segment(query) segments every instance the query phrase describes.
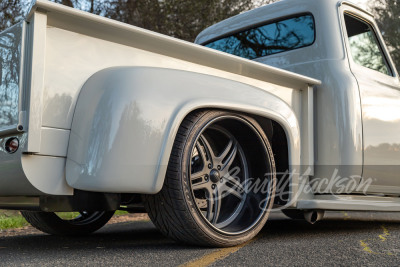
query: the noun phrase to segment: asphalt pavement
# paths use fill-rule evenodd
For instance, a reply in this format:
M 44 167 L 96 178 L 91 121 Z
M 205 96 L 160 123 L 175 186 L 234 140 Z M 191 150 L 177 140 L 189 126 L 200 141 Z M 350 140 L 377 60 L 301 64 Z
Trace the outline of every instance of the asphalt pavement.
M 234 248 L 216 249 L 180 245 L 166 238 L 155 228 L 151 222 L 126 222 L 107 225 L 93 235 L 82 237 L 58 237 L 37 233 L 12 236 L 0 236 L 0 266 L 327 266 L 396 266 L 400 264 L 400 213 L 369 213 L 347 212 L 332 212 L 327 214 L 327 219 L 312 225 L 304 221 L 287 219 L 282 213 L 274 213 L 260 234 L 252 241 Z

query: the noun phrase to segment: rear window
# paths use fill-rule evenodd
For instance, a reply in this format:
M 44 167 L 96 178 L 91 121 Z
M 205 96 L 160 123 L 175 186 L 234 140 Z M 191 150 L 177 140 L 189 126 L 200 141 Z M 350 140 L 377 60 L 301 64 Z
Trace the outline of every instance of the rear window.
M 228 36 L 208 43 L 204 46 L 211 48 L 248 59 L 254 59 L 300 48 L 312 45 L 315 40 L 315 24 L 313 16 L 309 13 L 304 15 L 300 15 L 249 29 Z

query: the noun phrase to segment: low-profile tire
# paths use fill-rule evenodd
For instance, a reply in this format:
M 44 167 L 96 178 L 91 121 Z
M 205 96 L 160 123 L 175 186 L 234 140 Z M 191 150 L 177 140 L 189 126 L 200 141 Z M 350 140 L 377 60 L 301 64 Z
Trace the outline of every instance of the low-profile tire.
M 281 210 L 283 214 L 291 219 L 296 220 L 305 220 L 304 213 L 302 210 L 294 209 L 284 209 L 282 210 Z
M 115 211 L 82 212 L 76 218 L 69 220 L 65 220 L 60 218 L 56 213 L 52 212 L 21 211 L 21 213 L 26 220 L 34 227 L 39 230 L 46 233 L 54 235 L 63 235 L 68 236 L 83 235 L 92 233 L 96 231 L 102 227 L 110 220 Z
M 145 207 L 152 221 L 164 235 L 179 242 L 197 245 L 219 247 L 227 247 L 243 243 L 253 238 L 262 228 L 267 220 L 274 201 L 276 179 L 275 166 L 272 150 L 267 138 L 259 124 L 253 119 L 242 114 L 220 111 L 200 111 L 187 116 L 181 124 L 174 142 L 163 187 L 159 194 L 143 196 Z

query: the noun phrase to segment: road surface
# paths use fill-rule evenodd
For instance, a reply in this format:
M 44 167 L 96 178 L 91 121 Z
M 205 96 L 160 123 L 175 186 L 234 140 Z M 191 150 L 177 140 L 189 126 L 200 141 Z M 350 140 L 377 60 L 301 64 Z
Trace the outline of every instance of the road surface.
M 72 238 L 52 236 L 35 232 L 27 233 L 23 231 L 13 236 L 5 236 L 0 233 L 0 266 L 100 266 L 221 266 L 289 266 L 354 265 L 392 266 L 400 264 L 400 214 L 394 213 L 372 213 L 335 212 L 327 214 L 327 219 L 312 225 L 306 222 L 287 219 L 282 213 L 273 213 L 270 220 L 259 235 L 253 240 L 244 245 L 238 247 L 221 249 L 214 249 L 191 246 L 184 246 L 167 239 L 148 221 L 127 222 L 110 224 L 94 234 L 86 237 L 78 237 Z

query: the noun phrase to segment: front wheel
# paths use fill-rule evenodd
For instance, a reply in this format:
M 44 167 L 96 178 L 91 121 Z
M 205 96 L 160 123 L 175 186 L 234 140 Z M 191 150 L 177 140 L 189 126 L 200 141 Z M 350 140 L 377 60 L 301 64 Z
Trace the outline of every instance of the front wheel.
M 260 231 L 265 223 L 272 205 L 275 191 L 275 166 L 271 148 L 266 136 L 257 122 L 250 117 L 234 113 L 219 111 L 202 111 L 188 116 L 181 125 L 174 143 L 163 188 L 158 194 L 144 196 L 145 206 L 153 222 L 166 236 L 181 242 L 199 245 L 224 247 L 236 245 L 248 241 Z
M 77 213 L 73 213 L 73 218 L 63 218 L 56 213 L 52 212 L 43 212 L 25 211 L 21 211 L 21 213 L 26 220 L 34 227 L 39 230 L 46 233 L 56 235 L 80 235 L 89 234 L 96 231 L 102 227 L 110 220 L 114 213 L 114 211 L 109 211 L 87 212 L 85 211 Z

